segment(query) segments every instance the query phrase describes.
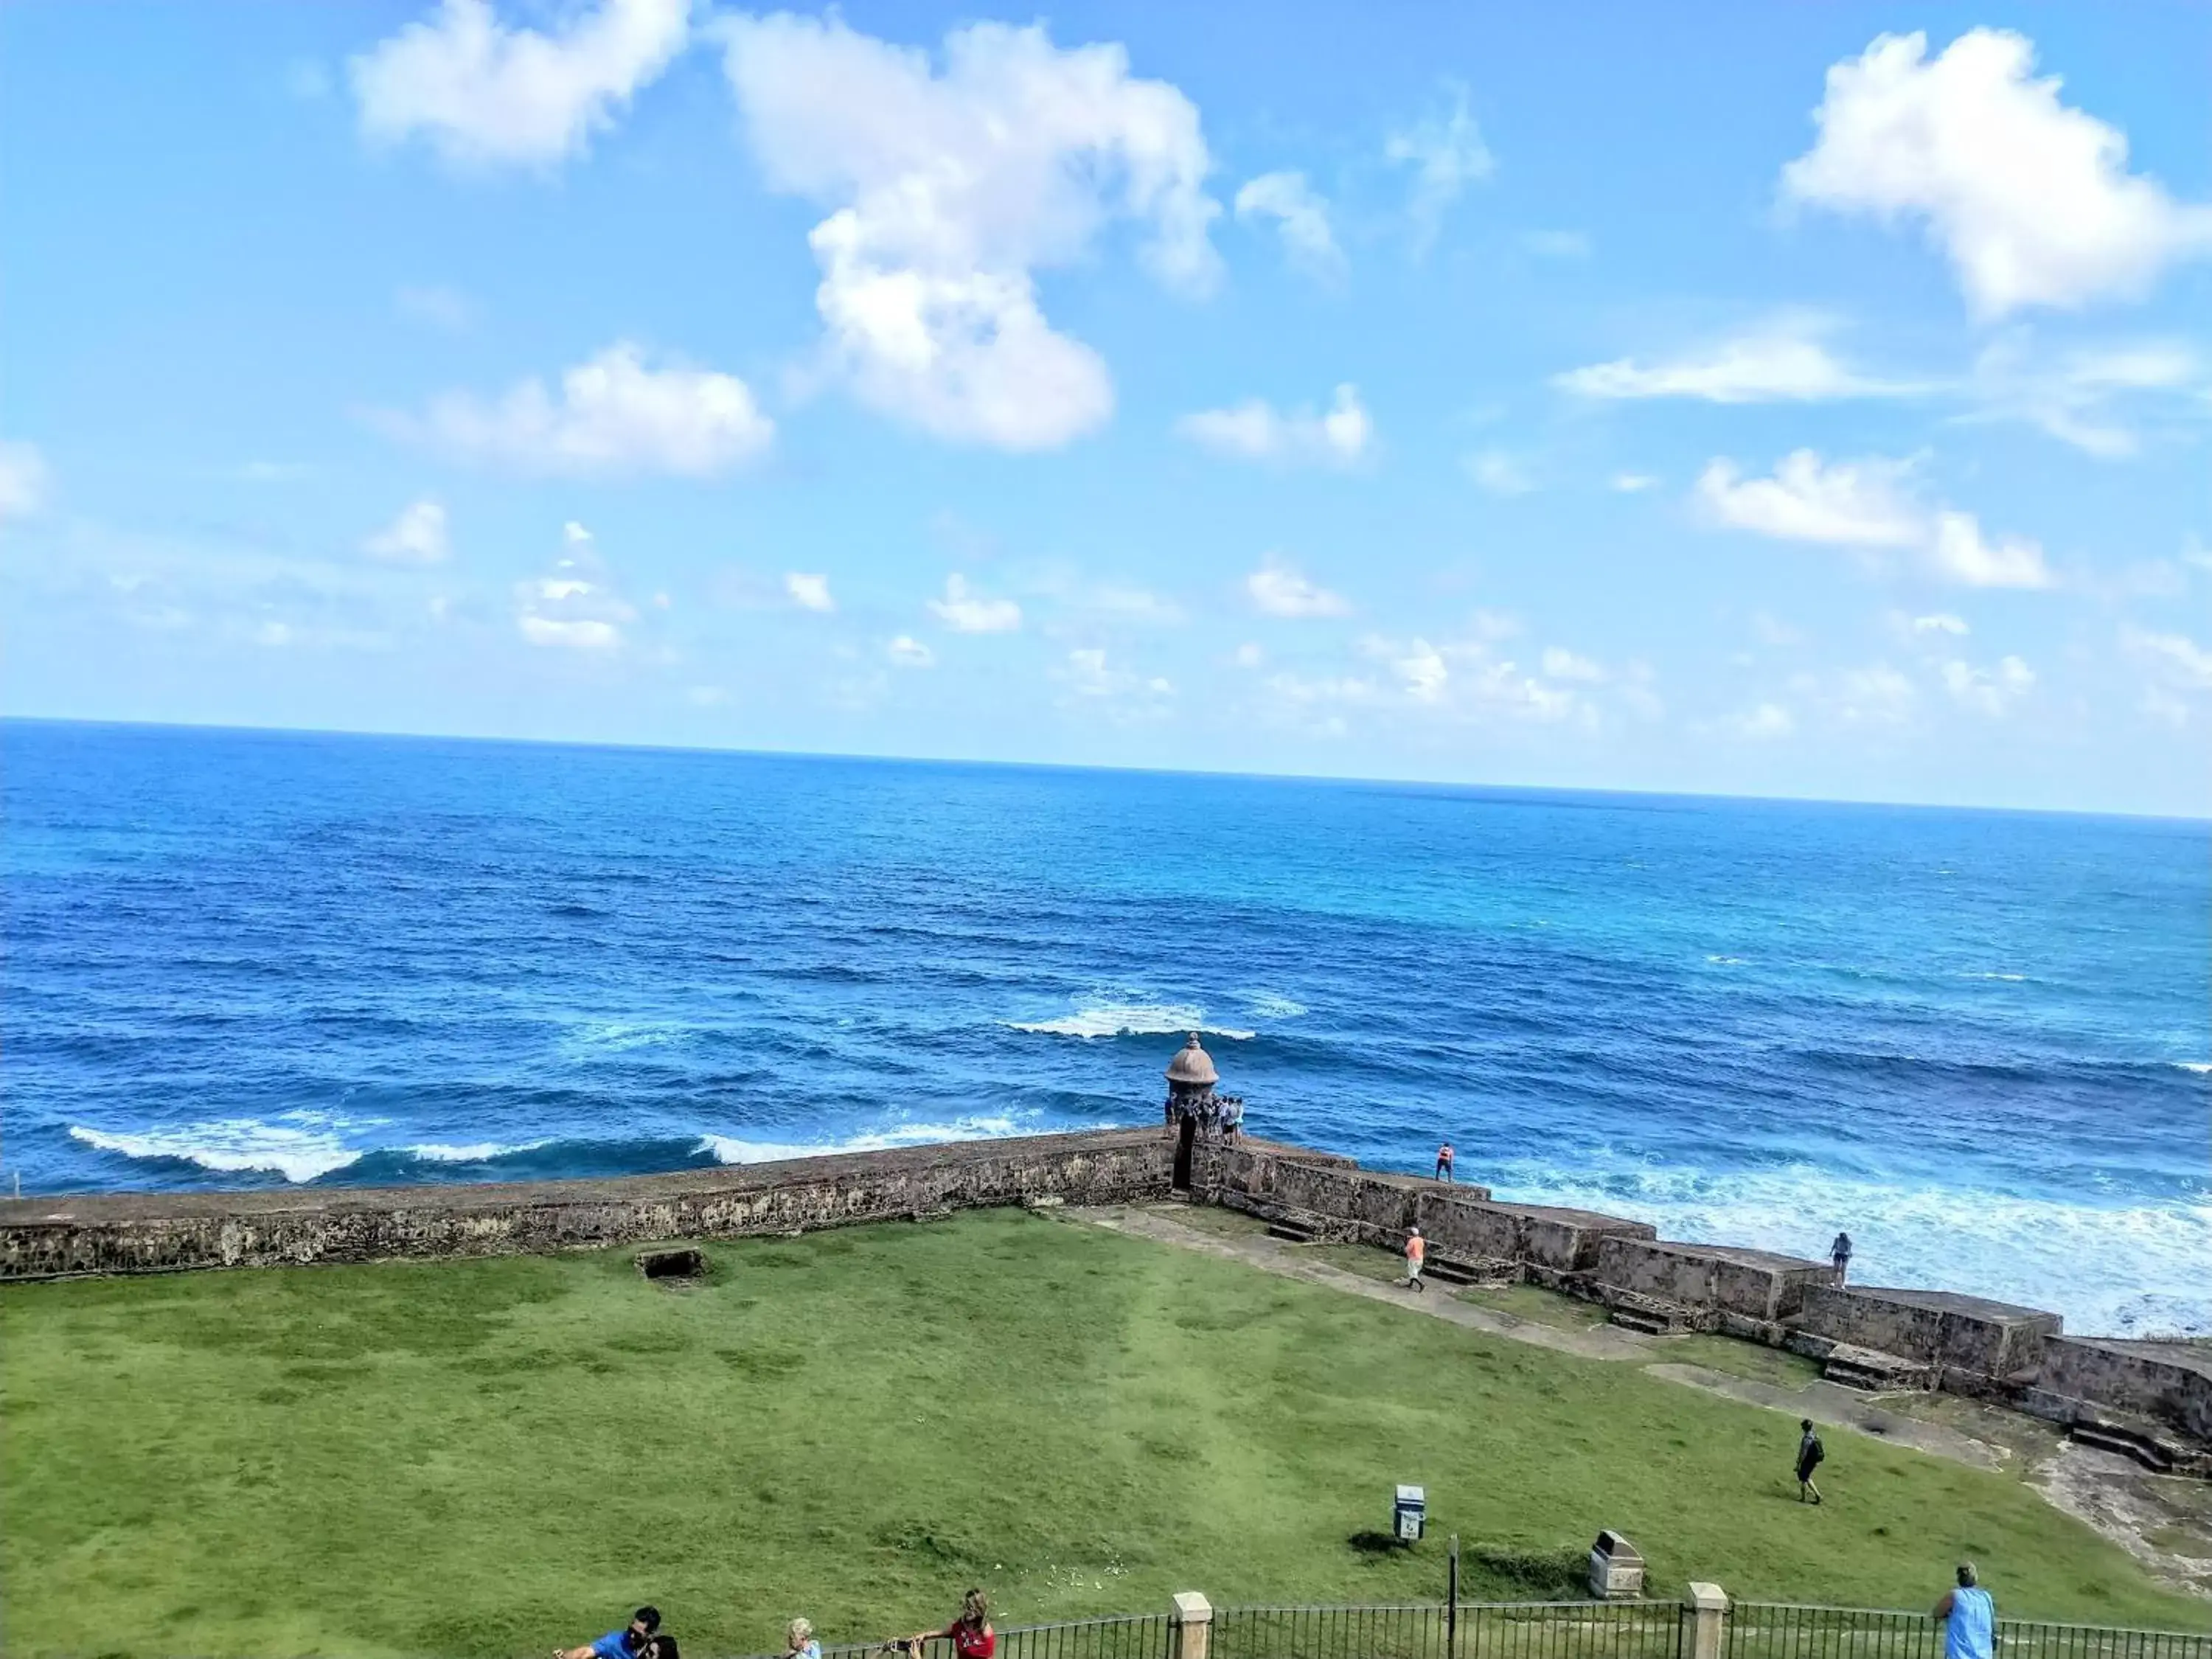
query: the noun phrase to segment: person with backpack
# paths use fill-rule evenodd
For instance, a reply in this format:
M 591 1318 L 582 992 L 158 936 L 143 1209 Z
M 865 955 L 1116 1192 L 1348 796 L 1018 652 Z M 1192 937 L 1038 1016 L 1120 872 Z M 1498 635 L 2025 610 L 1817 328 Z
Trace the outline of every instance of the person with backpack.
M 1818 1504 L 1824 1501 L 1814 1479 L 1815 1469 L 1825 1459 L 1825 1449 L 1810 1418 L 1801 1421 L 1802 1434 L 1796 1457 L 1796 1474 L 1800 1487 L 1800 1500 Z
M 1996 1616 L 1992 1595 L 1978 1586 L 1977 1570 L 1972 1562 L 1960 1562 L 1956 1570 L 1956 1585 L 1937 1601 L 1931 1615 L 1946 1625 L 1944 1659 L 1993 1659 L 1996 1639 Z

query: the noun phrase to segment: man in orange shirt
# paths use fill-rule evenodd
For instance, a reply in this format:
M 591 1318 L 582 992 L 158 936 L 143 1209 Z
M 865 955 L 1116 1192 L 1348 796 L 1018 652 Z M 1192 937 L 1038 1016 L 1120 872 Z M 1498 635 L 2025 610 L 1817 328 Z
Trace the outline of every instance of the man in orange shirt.
M 1404 1249 L 1407 1275 L 1405 1284 L 1418 1291 L 1425 1290 L 1421 1279 L 1425 1256 L 1425 1243 L 1418 1227 L 1409 1229 Z

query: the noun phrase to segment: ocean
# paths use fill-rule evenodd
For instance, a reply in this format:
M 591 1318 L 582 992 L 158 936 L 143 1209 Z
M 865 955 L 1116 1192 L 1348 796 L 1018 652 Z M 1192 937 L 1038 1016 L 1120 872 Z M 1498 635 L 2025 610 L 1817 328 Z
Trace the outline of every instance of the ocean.
M 10 721 L 0 726 L 5 895 L 2 1175 L 26 1192 L 479 1181 L 654 1171 L 847 1149 L 1158 1120 L 1164 1068 L 1187 1030 L 1200 1030 L 1255 1132 L 1346 1152 L 1375 1167 L 1426 1170 L 1439 1140 L 1503 1198 L 1590 1206 L 1657 1221 L 1663 1234 L 1820 1255 L 1843 1227 L 1866 1282 L 1953 1288 L 2058 1310 L 2078 1332 L 2212 1332 L 2212 827 L 2200 822 L 310 734 Z

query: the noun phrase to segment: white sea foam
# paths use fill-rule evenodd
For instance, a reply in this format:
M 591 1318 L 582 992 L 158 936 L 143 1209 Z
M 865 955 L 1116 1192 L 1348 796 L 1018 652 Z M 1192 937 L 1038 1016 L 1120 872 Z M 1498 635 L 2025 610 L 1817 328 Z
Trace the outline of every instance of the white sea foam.
M 1708 954 L 1705 959 L 1710 963 L 1716 965 L 1744 965 L 1745 959 L 1738 957 L 1717 954 Z
M 363 1155 L 361 1149 L 347 1146 L 340 1132 L 346 1125 L 317 1114 L 299 1113 L 272 1123 L 246 1118 L 221 1120 L 131 1133 L 111 1133 L 72 1124 L 70 1137 L 96 1149 L 139 1159 L 179 1159 L 217 1172 L 273 1171 L 293 1183 L 307 1182 L 353 1164 Z
M 1101 1002 L 1081 1006 L 1074 1012 L 1057 1018 L 1034 1022 L 1005 1022 L 1011 1029 L 1024 1032 L 1062 1036 L 1088 1039 L 1127 1036 L 1179 1034 L 1193 1030 L 1234 1041 L 1252 1040 L 1257 1034 L 1253 1030 L 1206 1024 L 1202 1010 L 1195 1005 Z
M 1304 1015 L 1310 1012 L 1305 1006 L 1289 997 L 1268 991 L 1257 991 L 1245 994 L 1245 999 L 1253 1015 L 1262 1019 L 1291 1019 Z
M 630 1022 L 605 1019 L 585 1019 L 572 1024 L 562 1036 L 562 1047 L 572 1052 L 586 1054 L 624 1052 L 639 1048 L 667 1046 L 682 1041 L 691 1029 L 680 1022 L 652 1020 Z
M 418 1159 L 429 1162 L 459 1164 L 486 1162 L 507 1155 L 534 1150 L 550 1143 L 544 1139 L 514 1144 L 487 1142 L 464 1144 L 428 1143 L 409 1146 L 398 1150 Z
M 2203 1267 L 2212 1257 L 2212 1195 L 2120 1207 L 1993 1192 L 1879 1184 L 1806 1167 L 1716 1175 L 1642 1165 L 1600 1155 L 1583 1170 L 1522 1159 L 1483 1175 L 1475 1159 L 1462 1158 L 1469 1174 L 1491 1182 L 1498 1198 L 1586 1207 L 1653 1222 L 1664 1237 L 1748 1246 L 1821 1260 L 1835 1231 L 1846 1230 L 1854 1240 L 1853 1277 L 1880 1285 L 1954 1290 L 2059 1312 L 2069 1331 L 2085 1334 L 2212 1334 L 2212 1287 Z
M 2212 1074 L 2212 1062 L 2197 1062 L 2178 1061 L 2173 1063 L 2180 1069 L 2201 1075 Z
M 832 1140 L 805 1142 L 776 1142 L 715 1134 L 702 1136 L 696 1149 L 726 1164 L 744 1164 L 955 1141 L 1003 1138 L 1038 1132 L 1035 1124 L 1007 1115 L 963 1117 L 948 1123 L 894 1123 Z M 1100 1127 L 1105 1125 L 1068 1125 L 1067 1129 Z
M 2024 982 L 2027 975 L 2017 973 L 1984 972 L 1965 974 L 1960 977 L 1979 981 L 2013 982 Z

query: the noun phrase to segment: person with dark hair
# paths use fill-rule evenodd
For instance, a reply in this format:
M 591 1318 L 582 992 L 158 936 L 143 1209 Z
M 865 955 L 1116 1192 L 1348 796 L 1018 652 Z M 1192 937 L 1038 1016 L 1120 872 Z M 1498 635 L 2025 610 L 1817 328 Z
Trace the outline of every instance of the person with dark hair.
M 1853 1252 L 1852 1243 L 1847 1232 L 1839 1231 L 1831 1246 L 1831 1257 L 1835 1276 L 1834 1282 L 1838 1288 L 1846 1284 L 1849 1266 Z
M 1796 1472 L 1800 1488 L 1800 1499 L 1818 1504 L 1824 1501 L 1814 1480 L 1814 1472 L 1825 1458 L 1825 1449 L 1810 1419 L 1801 1419 L 1801 1437 L 1796 1457 Z
M 1946 1593 L 1934 1607 L 1932 1617 L 1945 1623 L 1945 1659 L 1993 1659 L 1996 1643 L 1996 1616 L 1993 1598 L 1987 1590 L 1978 1586 L 1977 1569 L 1972 1562 L 1961 1562 L 1955 1570 L 1956 1586 Z
M 941 1630 L 918 1632 L 911 1640 L 908 1651 L 918 1656 L 924 1651 L 924 1644 L 933 1638 L 951 1641 L 956 1659 L 994 1659 L 996 1644 L 995 1633 L 988 1620 L 988 1599 L 980 1588 L 972 1588 L 964 1594 L 960 1615 Z
M 1433 1179 L 1447 1182 L 1453 1182 L 1455 1152 L 1451 1144 L 1448 1140 L 1438 1147 Z
M 641 1650 L 639 1659 L 681 1659 L 677 1640 L 671 1635 L 664 1633 L 650 1638 Z
M 647 1648 L 658 1631 L 662 1618 L 657 1607 L 648 1605 L 639 1607 L 626 1627 L 612 1631 L 592 1643 L 575 1648 L 555 1650 L 556 1659 L 648 1659 Z M 672 1641 L 666 1655 L 655 1659 L 675 1659 Z

